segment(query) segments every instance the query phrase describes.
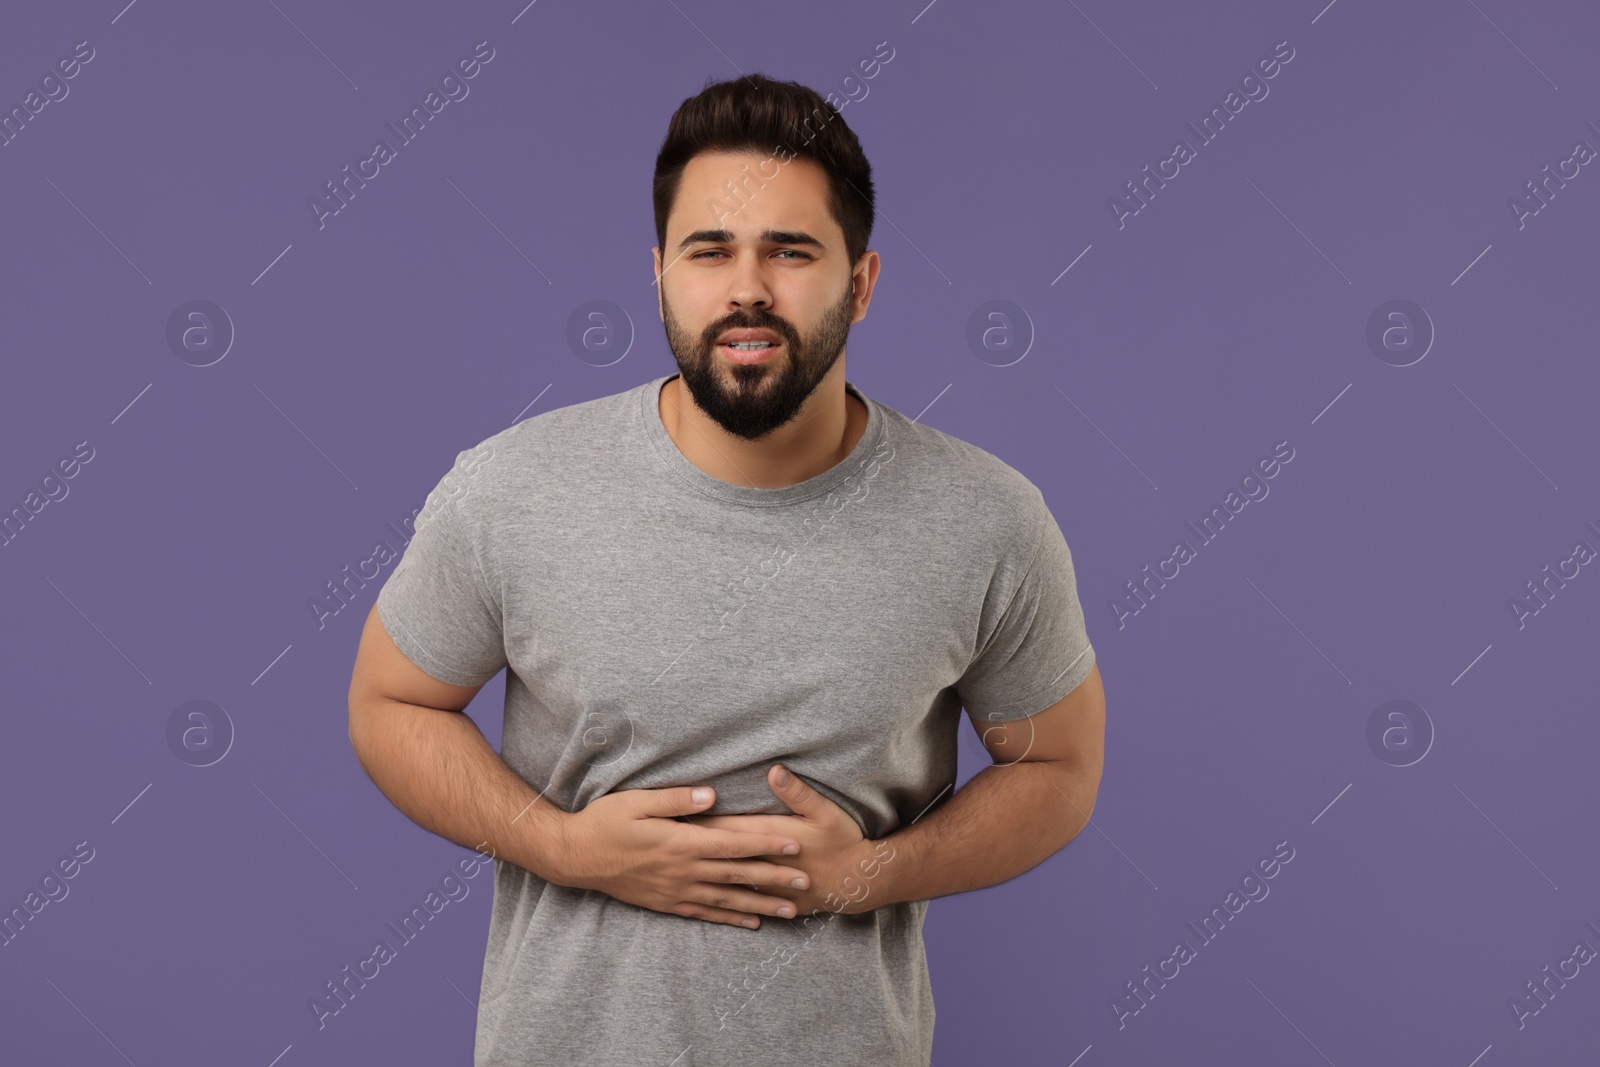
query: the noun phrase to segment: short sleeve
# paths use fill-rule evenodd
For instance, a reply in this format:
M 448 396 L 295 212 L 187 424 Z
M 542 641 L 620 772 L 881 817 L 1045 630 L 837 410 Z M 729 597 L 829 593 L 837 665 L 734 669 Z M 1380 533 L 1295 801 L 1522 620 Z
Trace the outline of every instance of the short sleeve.
M 463 506 L 482 471 L 475 464 L 473 449 L 460 454 L 455 465 L 431 492 L 415 523 L 414 535 L 380 591 L 376 602 L 380 620 L 397 646 L 417 666 L 435 679 L 454 685 L 473 686 L 487 682 L 506 666 L 500 592 L 485 579 L 480 552 L 487 535 L 483 520 Z
M 1035 502 L 1041 527 L 1029 564 L 996 623 L 955 688 L 970 716 L 988 721 L 1003 721 L 1025 717 L 1046 709 L 1076 688 L 1093 669 L 1095 657 L 1077 592 L 1073 560 L 1062 531 L 1040 495 Z

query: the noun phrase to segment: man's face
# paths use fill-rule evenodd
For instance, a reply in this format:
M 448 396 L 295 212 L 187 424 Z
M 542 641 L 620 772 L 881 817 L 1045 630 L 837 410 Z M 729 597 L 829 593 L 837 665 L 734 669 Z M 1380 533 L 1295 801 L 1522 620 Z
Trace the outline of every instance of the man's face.
M 667 250 L 656 250 L 663 322 L 683 381 L 698 407 L 730 433 L 754 441 L 790 421 L 843 353 L 850 326 L 856 319 L 856 295 L 842 231 L 827 210 L 827 177 L 818 165 L 798 157 L 784 164 L 758 153 L 702 153 L 687 163 L 666 230 Z M 733 330 L 767 331 L 776 343 L 762 351 L 742 353 L 719 342 Z M 732 181 L 742 206 L 723 187 Z

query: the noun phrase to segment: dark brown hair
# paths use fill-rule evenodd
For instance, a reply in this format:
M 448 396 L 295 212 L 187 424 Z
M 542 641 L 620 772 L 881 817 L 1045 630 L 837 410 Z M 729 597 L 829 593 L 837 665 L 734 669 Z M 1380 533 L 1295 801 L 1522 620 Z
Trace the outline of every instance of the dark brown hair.
M 828 210 L 842 230 L 852 269 L 867 249 L 874 221 L 874 193 L 870 166 L 855 135 L 834 107 L 815 91 L 795 81 L 778 81 L 756 72 L 736 79 L 707 84 L 697 95 L 684 100 L 673 115 L 656 160 L 652 192 L 657 239 L 665 265 L 671 258 L 665 238 L 667 219 L 679 187 L 684 166 L 698 153 L 710 151 L 756 151 L 782 165 L 797 157 L 811 159 L 825 171 L 829 187 Z M 748 181 L 752 192 L 775 175 L 752 169 Z M 763 163 L 760 171 L 773 171 Z

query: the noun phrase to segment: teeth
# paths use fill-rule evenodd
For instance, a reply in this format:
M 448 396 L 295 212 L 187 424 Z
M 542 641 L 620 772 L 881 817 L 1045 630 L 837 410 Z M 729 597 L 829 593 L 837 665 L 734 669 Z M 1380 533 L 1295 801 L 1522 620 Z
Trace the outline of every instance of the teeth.
M 754 350 L 773 346 L 770 342 L 755 341 L 753 342 L 734 342 L 728 343 L 728 347 L 744 350 Z

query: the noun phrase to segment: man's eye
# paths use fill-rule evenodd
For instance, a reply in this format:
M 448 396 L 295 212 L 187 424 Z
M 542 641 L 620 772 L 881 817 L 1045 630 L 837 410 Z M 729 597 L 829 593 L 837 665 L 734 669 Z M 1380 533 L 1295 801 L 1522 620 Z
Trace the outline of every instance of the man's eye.
M 782 249 L 775 255 L 796 256 L 802 259 L 808 259 L 813 258 L 806 254 L 792 249 Z M 697 259 L 707 256 L 715 256 L 726 255 L 721 250 L 706 250 L 698 253 L 693 254 L 688 258 Z

